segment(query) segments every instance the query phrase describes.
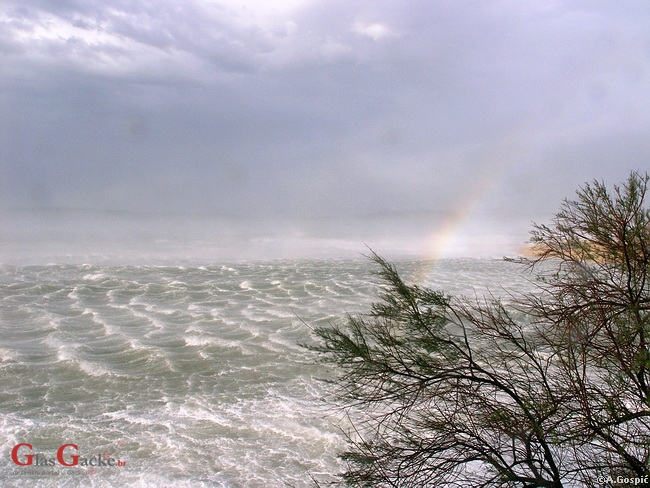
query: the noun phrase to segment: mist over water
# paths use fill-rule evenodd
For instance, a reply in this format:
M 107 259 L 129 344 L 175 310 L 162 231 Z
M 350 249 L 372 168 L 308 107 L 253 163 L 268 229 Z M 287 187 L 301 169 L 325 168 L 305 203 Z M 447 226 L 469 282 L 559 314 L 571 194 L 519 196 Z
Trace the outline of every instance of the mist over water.
M 229 261 L 254 261 L 278 259 L 323 258 L 357 258 L 368 252 L 368 247 L 387 257 L 407 257 L 430 259 L 453 257 L 497 257 L 516 254 L 526 242 L 530 223 L 494 220 L 481 217 L 455 222 L 436 214 L 376 214 L 357 217 L 316 219 L 310 218 L 267 216 L 251 217 L 184 215 L 163 215 L 97 210 L 43 209 L 5 210 L 0 211 L 0 263 L 11 264 L 83 263 L 142 264 L 202 264 Z
M 372 264 L 360 254 L 369 250 L 353 240 L 327 237 L 333 228 L 278 233 L 261 226 L 254 232 L 223 220 L 194 221 L 102 213 L 84 221 L 72 213 L 32 214 L 3 235 L 3 261 L 0 271 L 0 338 L 0 407 L 4 460 L 0 467 L 1 485 L 20 487 L 27 481 L 46 487 L 65 486 L 210 486 L 237 487 L 310 486 L 311 477 L 326 482 L 343 469 L 336 455 L 344 448 L 345 420 L 326 405 L 327 391 L 318 379 L 332 374 L 312 353 L 298 345 L 313 340 L 309 326 L 341 323 L 346 315 L 368 311 L 378 287 Z M 404 253 L 395 261 L 406 279 L 457 293 L 485 290 L 492 284 L 526 286 L 522 266 L 496 259 L 421 260 Z M 75 467 L 69 472 L 54 474 L 14 465 L 8 453 L 22 441 L 34 445 L 32 453 L 52 458 L 63 443 L 74 443 L 85 458 L 100 454 L 127 463 L 120 467 Z
M 27 481 L 46 487 L 65 486 L 207 486 L 236 487 L 312 486 L 311 477 L 327 483 L 344 468 L 336 456 L 344 447 L 345 420 L 325 403 L 328 392 L 319 380 L 332 374 L 313 353 L 298 345 L 312 341 L 310 326 L 342 323 L 346 315 L 368 311 L 378 289 L 372 263 L 364 257 L 369 247 L 396 262 L 405 279 L 457 294 L 481 294 L 500 286 L 519 288 L 529 286 L 522 266 L 499 259 L 519 245 L 517 235 L 489 225 L 483 232 L 464 237 L 462 225 L 432 237 L 430 215 L 408 220 L 398 215 L 377 215 L 359 219 L 314 221 L 142 215 L 134 213 L 58 210 L 3 211 L 0 268 L 0 404 L 3 461 L 0 465 L 0 485 L 20 487 Z M 33 450 L 20 451 L 54 459 L 60 445 L 74 442 L 83 457 L 102 456 L 126 462 L 126 466 L 76 467 L 67 472 L 47 467 L 28 468 L 15 465 L 8 454 L 22 442 L 33 444 Z M 473 258 L 432 260 L 427 258 L 444 256 L 450 249 Z

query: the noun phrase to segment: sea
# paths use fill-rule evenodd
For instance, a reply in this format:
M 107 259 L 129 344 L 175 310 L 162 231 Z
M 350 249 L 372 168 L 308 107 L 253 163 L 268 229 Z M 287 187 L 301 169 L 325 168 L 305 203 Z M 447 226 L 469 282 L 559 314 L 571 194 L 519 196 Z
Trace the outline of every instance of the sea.
M 0 265 L 0 487 L 292 487 L 327 486 L 345 467 L 336 455 L 345 448 L 346 417 L 333 404 L 329 385 L 323 381 L 336 373 L 303 345 L 316 341 L 311 328 L 343 323 L 348 315 L 367 313 L 380 288 L 374 263 L 362 256 L 352 258 L 251 260 L 242 262 L 139 265 L 53 263 Z M 490 293 L 507 297 L 511 291 L 530 287 L 531 278 L 527 265 L 502 258 L 466 258 L 431 260 L 400 258 L 393 261 L 405 280 L 457 295 L 479 297 Z

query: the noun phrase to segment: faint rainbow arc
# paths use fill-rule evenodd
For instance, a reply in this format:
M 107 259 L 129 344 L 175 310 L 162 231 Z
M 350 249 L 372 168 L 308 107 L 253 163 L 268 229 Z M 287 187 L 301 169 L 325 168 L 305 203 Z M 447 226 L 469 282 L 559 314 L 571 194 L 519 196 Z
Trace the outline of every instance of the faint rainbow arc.
M 433 270 L 436 261 L 441 258 L 458 232 L 471 217 L 480 205 L 490 194 L 499 181 L 503 179 L 511 168 L 529 151 L 536 137 L 522 127 L 518 130 L 509 134 L 493 147 L 484 158 L 483 170 L 469 191 L 464 192 L 464 199 L 451 211 L 449 215 L 427 239 L 425 253 L 425 258 L 430 264 L 423 267 L 422 272 L 418 278 L 418 283 L 425 284 Z

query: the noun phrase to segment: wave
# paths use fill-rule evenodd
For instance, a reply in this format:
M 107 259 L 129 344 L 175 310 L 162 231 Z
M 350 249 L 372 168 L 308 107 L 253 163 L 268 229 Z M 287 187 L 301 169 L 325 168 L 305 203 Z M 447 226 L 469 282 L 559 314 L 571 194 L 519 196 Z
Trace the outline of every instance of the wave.
M 272 486 L 284 483 L 297 486 L 307 484 L 309 471 L 321 479 L 342 470 L 335 453 L 344 444 L 336 425 L 343 420 L 328 416 L 321 400 L 324 393 L 315 378 L 327 376 L 328 370 L 308 351 L 297 345 L 311 340 L 308 324 L 321 325 L 343 321 L 346 313 L 366 312 L 378 292 L 371 265 L 365 261 L 285 260 L 274 262 L 181 266 L 50 265 L 0 268 L 0 292 L 2 297 L 0 373 L 0 447 L 8 452 L 16 442 L 37 441 L 45 448 L 73 441 L 87 450 L 118 449 L 129 462 L 129 470 L 101 473 L 101 485 L 140 486 Z M 436 263 L 405 261 L 397 264 L 407 279 L 471 294 L 473 287 L 505 282 L 523 287 L 522 267 L 512 263 L 473 260 Z M 90 474 L 70 481 L 70 486 L 87 486 Z M 15 479 L 0 471 L 0 484 L 11 486 Z M 39 486 L 58 486 L 57 480 L 39 479 Z

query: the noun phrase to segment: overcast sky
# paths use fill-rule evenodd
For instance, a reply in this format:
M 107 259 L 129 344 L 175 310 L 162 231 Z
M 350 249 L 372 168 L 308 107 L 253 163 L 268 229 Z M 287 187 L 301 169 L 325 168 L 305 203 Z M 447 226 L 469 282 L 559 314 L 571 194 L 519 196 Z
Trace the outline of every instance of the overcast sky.
M 630 170 L 650 170 L 650 1 L 507 1 L 169 0 L 4 0 L 0 5 L 0 205 L 5 209 L 69 209 L 81 214 L 152 215 L 199 222 L 224 217 L 241 221 L 291 222 L 294 234 L 316 235 L 320 225 L 336 231 L 320 237 L 345 238 L 381 245 L 381 233 L 417 234 L 419 246 L 454 246 L 448 235 L 470 232 L 468 222 L 487 225 L 496 233 L 506 221 L 524 238 L 531 222 L 550 218 L 563 197 L 571 197 L 579 184 L 595 179 L 621 183 Z M 359 221 L 370 226 L 373 219 L 380 223 L 370 239 L 359 230 Z

